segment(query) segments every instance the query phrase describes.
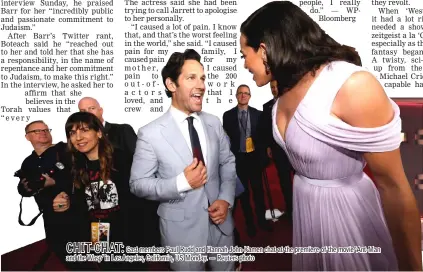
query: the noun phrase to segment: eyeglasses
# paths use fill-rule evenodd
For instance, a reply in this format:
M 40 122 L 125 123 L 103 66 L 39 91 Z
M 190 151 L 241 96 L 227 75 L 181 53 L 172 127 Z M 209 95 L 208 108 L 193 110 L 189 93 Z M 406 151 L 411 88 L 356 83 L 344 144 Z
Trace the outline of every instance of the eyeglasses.
M 49 133 L 53 130 L 51 129 L 35 129 L 37 130 L 32 130 L 25 133 L 27 134 L 31 133 L 40 134 L 41 132 L 48 133 Z
M 250 93 L 244 92 L 240 92 L 236 94 L 239 96 L 241 95 L 250 96 Z

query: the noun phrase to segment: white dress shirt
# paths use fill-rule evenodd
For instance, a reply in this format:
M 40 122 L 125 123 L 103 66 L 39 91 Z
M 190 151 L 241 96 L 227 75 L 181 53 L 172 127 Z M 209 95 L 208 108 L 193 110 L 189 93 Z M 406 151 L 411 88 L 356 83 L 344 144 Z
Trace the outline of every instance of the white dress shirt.
M 172 106 L 170 108 L 170 112 L 177 124 L 189 148 L 192 153 L 192 149 L 191 142 L 188 127 L 188 123 L 187 119 L 188 115 Z M 194 117 L 193 125 L 197 132 L 199 138 L 203 156 L 205 165 L 207 162 L 207 146 L 206 139 L 202 122 L 197 113 L 192 113 L 190 116 Z M 192 188 L 189 184 L 185 176 L 184 172 L 183 172 L 177 176 L 177 189 L 179 193 L 182 193 L 191 190 Z

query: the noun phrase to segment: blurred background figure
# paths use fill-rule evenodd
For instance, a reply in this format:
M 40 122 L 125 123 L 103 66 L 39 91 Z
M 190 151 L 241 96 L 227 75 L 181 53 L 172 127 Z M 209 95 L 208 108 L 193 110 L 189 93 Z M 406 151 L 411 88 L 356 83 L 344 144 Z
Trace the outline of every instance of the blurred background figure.
M 260 162 L 260 153 L 258 127 L 261 111 L 249 106 L 249 102 L 251 95 L 250 88 L 246 85 L 240 85 L 237 89 L 236 97 L 239 104 L 230 110 L 225 112 L 223 116 L 223 126 L 230 139 L 231 145 L 231 152 L 235 155 L 237 175 L 243 184 L 245 191 L 240 197 L 241 204 L 247 227 L 247 232 L 250 237 L 255 236 L 256 232 L 252 207 L 250 203 L 250 190 L 253 195 L 255 210 L 259 227 L 264 230 L 270 231 L 271 227 L 265 218 L 265 211 L 264 194 Z
M 292 220 L 292 195 L 293 193 L 291 175 L 292 167 L 285 152 L 276 142 L 273 137 L 272 120 L 272 109 L 278 97 L 278 89 L 276 80 L 272 80 L 270 83 L 271 91 L 273 98 L 264 104 L 263 105 L 263 112 L 260 119 L 259 126 L 260 141 L 262 142 L 262 146 L 265 150 L 261 151 L 263 155 L 261 160 L 263 163 L 263 172 L 269 164 L 269 160 L 273 160 L 278 174 L 280 186 L 284 197 L 285 209 L 283 215 Z

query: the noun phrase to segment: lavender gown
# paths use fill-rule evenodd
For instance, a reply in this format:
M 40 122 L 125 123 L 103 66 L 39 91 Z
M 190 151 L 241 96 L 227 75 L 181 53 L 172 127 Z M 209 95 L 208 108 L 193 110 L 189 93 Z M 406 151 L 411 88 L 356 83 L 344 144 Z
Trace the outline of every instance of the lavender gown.
M 294 179 L 293 214 L 293 247 L 319 247 L 328 246 L 339 247 L 362 246 L 372 246 L 381 248 L 381 253 L 343 253 L 293 254 L 293 270 L 399 270 L 391 239 L 384 216 L 378 191 L 371 180 L 363 171 L 365 164 L 362 152 L 380 152 L 394 150 L 400 146 L 401 121 L 398 106 L 391 100 L 395 115 L 391 122 L 379 128 L 361 128 L 353 127 L 330 115 L 331 106 L 338 91 L 351 74 L 366 69 L 344 62 L 334 62 L 324 68 L 315 81 L 298 107 L 286 130 L 286 141 L 283 140 L 276 126 L 276 114 L 277 106 L 273 106 L 273 134 L 275 139 L 287 154 L 296 172 Z

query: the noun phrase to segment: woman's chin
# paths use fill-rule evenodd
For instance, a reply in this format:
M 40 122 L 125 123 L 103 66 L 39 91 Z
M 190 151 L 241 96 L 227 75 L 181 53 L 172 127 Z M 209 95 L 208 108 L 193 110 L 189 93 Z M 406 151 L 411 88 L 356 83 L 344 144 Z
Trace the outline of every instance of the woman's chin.
M 259 79 L 253 78 L 253 79 L 255 82 L 257 86 L 257 87 L 261 87 L 264 86 L 270 82 L 270 81 L 264 79 L 260 79 L 259 77 Z

